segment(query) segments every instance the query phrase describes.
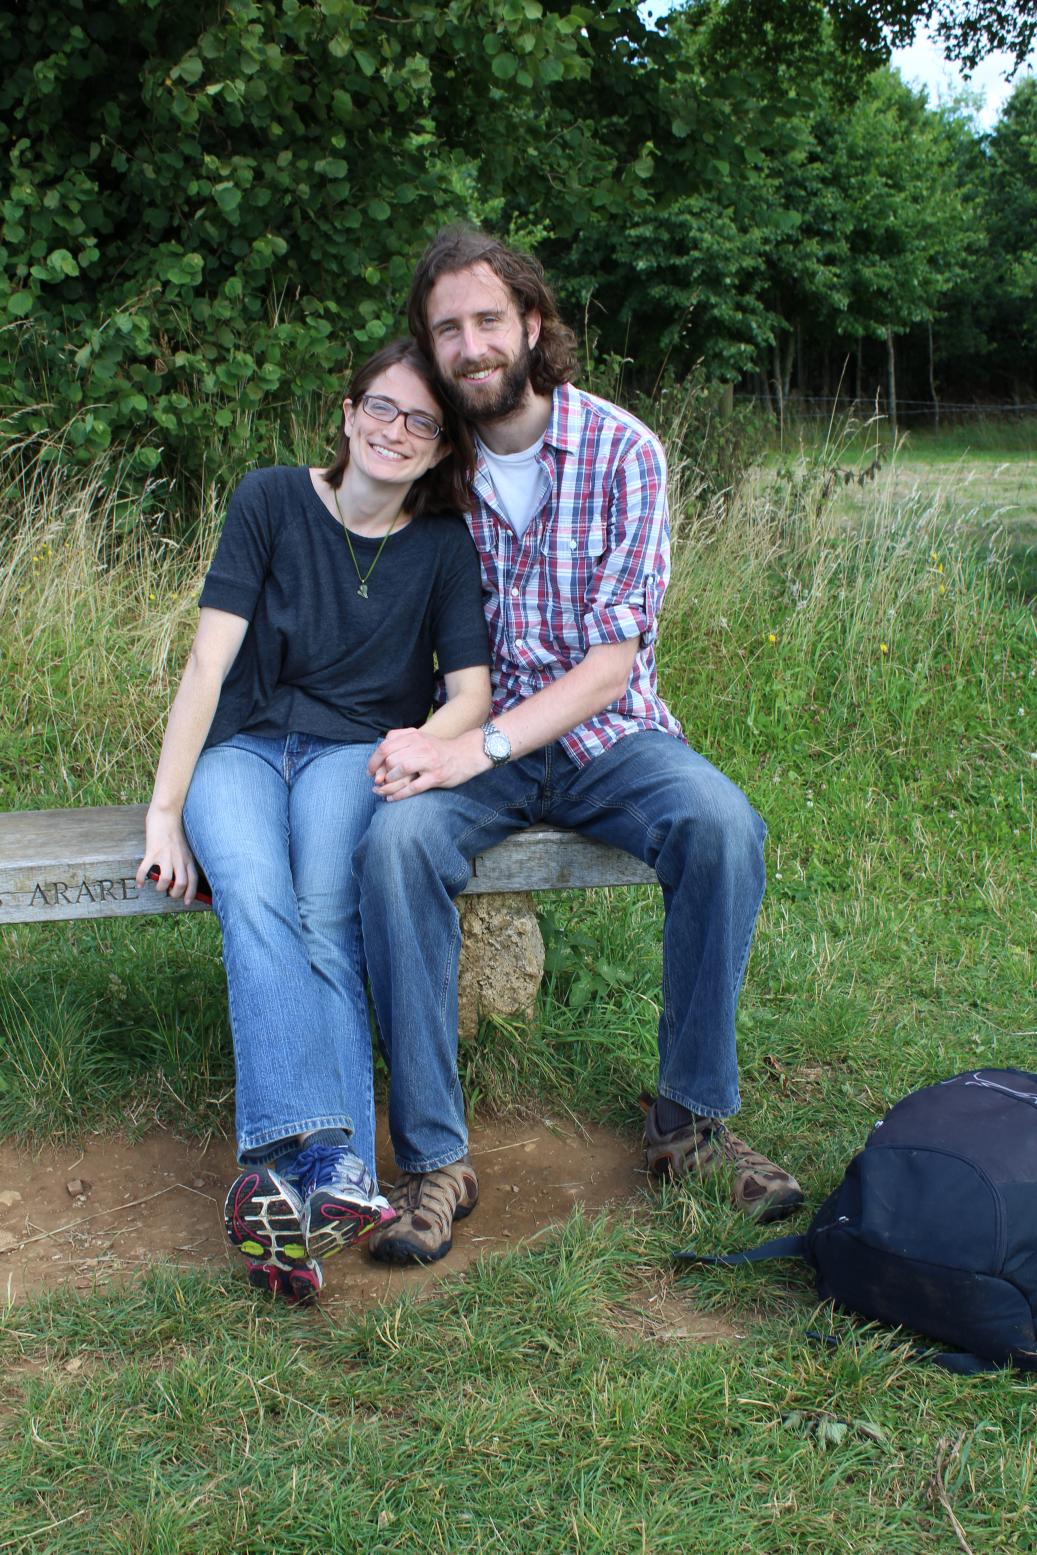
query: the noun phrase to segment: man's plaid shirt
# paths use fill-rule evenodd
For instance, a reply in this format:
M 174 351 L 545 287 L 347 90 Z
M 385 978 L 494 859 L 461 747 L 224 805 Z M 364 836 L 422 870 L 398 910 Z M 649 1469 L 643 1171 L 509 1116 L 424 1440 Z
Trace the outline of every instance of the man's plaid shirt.
M 641 638 L 627 690 L 619 700 L 566 735 L 561 742 L 576 763 L 583 765 L 624 735 L 639 730 L 657 730 L 682 738 L 680 725 L 658 697 L 654 648 L 658 612 L 670 573 L 665 457 L 658 441 L 633 415 L 567 384 L 554 390 L 552 415 L 537 460 L 546 477 L 541 506 L 523 537 L 518 539 L 499 508 L 486 463 L 480 458 L 474 481 L 475 503 L 467 521 L 480 554 L 492 653 L 493 708 L 496 715 L 538 691 L 580 662 L 592 646 Z

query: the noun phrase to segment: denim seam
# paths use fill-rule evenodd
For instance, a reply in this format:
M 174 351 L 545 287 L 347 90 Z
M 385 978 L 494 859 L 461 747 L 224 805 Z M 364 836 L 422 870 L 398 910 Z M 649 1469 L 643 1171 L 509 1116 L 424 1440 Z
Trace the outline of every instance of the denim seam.
M 688 1095 L 676 1093 L 673 1089 L 660 1084 L 657 1088 L 657 1095 L 676 1103 L 700 1117 L 707 1117 L 719 1119 L 734 1115 L 740 1108 L 740 1098 L 736 1101 L 736 1106 L 729 1111 L 723 1111 L 710 1107 L 701 1106 L 692 1098 Z
M 739 969 L 732 984 L 732 992 L 736 997 L 743 981 L 747 966 L 756 924 L 755 916 L 747 934 L 741 956 Z M 759 909 L 762 904 L 762 894 L 757 905 L 757 918 L 759 913 Z
M 446 957 L 439 992 L 439 1007 L 443 1026 L 445 1027 L 452 986 L 456 975 L 455 970 L 458 966 L 461 947 L 461 931 L 459 914 L 456 918 L 451 944 L 450 954 Z
M 581 802 L 599 811 L 610 810 L 621 810 L 643 825 L 650 843 L 657 854 L 663 840 L 661 832 L 650 825 L 645 817 L 636 807 L 625 801 L 603 801 L 585 798 Z M 701 1106 L 688 1096 L 674 1094 L 671 1090 L 660 1085 L 657 1093 L 699 1115 L 718 1118 L 734 1115 L 741 1107 L 741 1098 L 736 1094 L 735 1107 L 722 1112 L 714 1108 Z M 666 1021 L 668 1040 L 672 1043 L 674 1034 L 671 1013 L 673 1000 L 667 959 L 664 955 L 662 980 L 663 1002 L 662 1018 Z M 740 972 L 733 985 L 733 991 L 737 990 L 746 967 L 755 925 L 755 918 L 744 945 Z
M 325 1129 L 340 1129 L 351 1136 L 354 1132 L 352 1117 L 343 1113 L 338 1115 L 331 1114 L 290 1122 L 283 1125 L 252 1132 L 238 1141 L 239 1156 L 246 1152 L 262 1149 L 266 1146 L 279 1143 L 297 1136 Z
M 376 747 L 376 742 L 366 741 L 329 741 L 318 749 L 311 749 L 305 753 L 303 760 L 306 769 L 327 756 L 338 756 L 344 747 L 350 749 L 357 747 L 369 748 L 372 752 Z M 300 772 L 295 772 L 292 777 L 298 776 Z
M 456 1163 L 466 1157 L 468 1151 L 467 1146 L 459 1153 L 450 1153 L 413 1164 L 408 1163 L 397 1157 L 397 1166 L 400 1171 L 414 1175 L 425 1174 Z
M 613 800 L 603 800 L 581 797 L 580 803 L 599 811 L 621 811 L 637 821 L 644 829 L 657 853 L 662 844 L 663 834 L 659 829 L 651 824 L 646 816 L 635 806 L 627 801 Z M 564 800 L 564 790 L 561 796 Z
M 530 808 L 536 803 L 537 791 L 534 787 L 532 792 L 514 801 L 496 807 L 492 812 L 488 812 L 477 820 L 471 822 L 468 826 L 456 839 L 456 845 L 461 852 L 465 852 L 464 845 L 471 836 L 476 835 L 506 814 Z M 456 891 L 449 891 L 452 896 L 460 895 L 471 874 L 471 858 L 466 858 L 466 874 L 458 885 Z
M 736 1058 L 736 1085 L 734 1103 L 730 1108 L 720 1109 L 702 1104 L 688 1094 L 680 1094 L 660 1082 L 657 1089 L 659 1095 L 682 1106 L 699 1116 L 721 1119 L 732 1116 L 740 1110 L 741 1099 L 737 1083 L 737 1062 Z M 675 1036 L 672 1016 L 673 1000 L 669 969 L 669 958 L 663 954 L 663 1007 L 659 1021 L 666 1020 L 668 1046 L 672 1044 Z M 750 929 L 750 942 L 753 933 Z M 748 955 L 747 945 L 746 960 Z

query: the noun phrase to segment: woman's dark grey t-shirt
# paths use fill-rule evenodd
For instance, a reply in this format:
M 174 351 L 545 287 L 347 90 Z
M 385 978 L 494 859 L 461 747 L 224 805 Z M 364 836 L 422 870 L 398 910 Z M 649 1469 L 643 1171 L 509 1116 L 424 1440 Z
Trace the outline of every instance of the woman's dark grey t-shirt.
M 456 517 L 423 517 L 390 535 L 367 582 L 368 598 L 357 596 L 359 578 L 341 527 L 319 499 L 306 468 L 277 467 L 255 471 L 244 478 L 230 500 L 222 534 L 199 603 L 246 618 L 250 625 L 222 691 L 205 748 L 243 731 L 275 737 L 296 731 L 348 743 L 372 743 L 392 728 L 420 725 L 428 717 L 434 693 L 433 653 L 441 674 L 489 662 L 478 558 L 464 521 Z M 381 543 L 350 532 L 359 572 L 366 576 Z

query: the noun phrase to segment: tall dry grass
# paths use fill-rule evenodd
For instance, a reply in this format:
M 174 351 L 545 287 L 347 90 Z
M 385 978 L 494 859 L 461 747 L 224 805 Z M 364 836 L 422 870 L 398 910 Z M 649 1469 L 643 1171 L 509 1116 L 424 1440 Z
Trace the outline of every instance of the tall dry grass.
M 192 526 L 196 538 L 190 543 L 163 538 L 158 525 L 128 521 L 129 500 L 104 471 L 69 473 L 49 464 L 15 467 L 13 459 L 0 472 L 3 497 L 0 617 L 3 621 L 4 707 L 0 803 L 7 808 L 118 802 L 145 796 L 180 661 L 194 628 L 197 595 L 219 531 L 221 516 L 218 494 L 210 487 Z

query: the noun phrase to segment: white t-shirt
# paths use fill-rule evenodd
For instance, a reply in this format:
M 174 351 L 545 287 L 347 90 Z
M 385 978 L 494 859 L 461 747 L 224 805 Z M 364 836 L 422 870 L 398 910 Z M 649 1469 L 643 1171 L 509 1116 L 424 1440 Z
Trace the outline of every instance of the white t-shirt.
M 541 504 L 550 482 L 546 472 L 536 460 L 542 446 L 542 438 L 529 448 L 513 454 L 504 455 L 493 452 L 477 437 L 477 448 L 485 462 L 501 507 L 510 526 L 520 539 L 524 534 Z

